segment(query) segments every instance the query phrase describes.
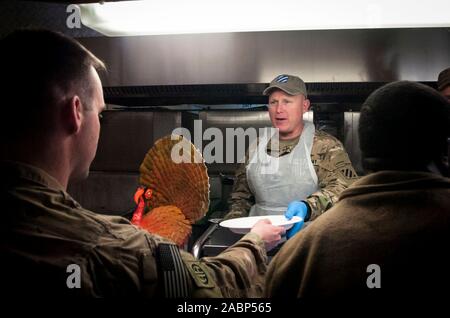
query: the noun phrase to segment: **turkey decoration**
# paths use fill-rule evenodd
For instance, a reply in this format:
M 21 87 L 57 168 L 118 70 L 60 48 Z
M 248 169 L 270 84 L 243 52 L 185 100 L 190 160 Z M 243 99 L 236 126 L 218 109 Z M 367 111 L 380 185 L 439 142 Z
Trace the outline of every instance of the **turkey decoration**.
M 137 206 L 132 218 L 132 223 L 150 232 L 169 239 L 181 247 L 185 244 L 192 231 L 192 225 L 207 213 L 209 205 L 209 180 L 205 163 L 200 153 L 191 142 L 179 135 L 169 135 L 158 140 L 146 155 L 140 167 L 140 184 L 134 196 Z

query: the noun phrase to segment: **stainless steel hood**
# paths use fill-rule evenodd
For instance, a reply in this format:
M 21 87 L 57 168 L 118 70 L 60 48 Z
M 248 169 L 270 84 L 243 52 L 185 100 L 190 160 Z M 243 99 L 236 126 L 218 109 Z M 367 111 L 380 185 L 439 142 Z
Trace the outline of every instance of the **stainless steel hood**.
M 153 105 L 189 103 L 255 103 L 264 102 L 260 95 L 267 83 L 276 75 L 282 73 L 296 74 L 304 79 L 313 95 L 313 100 L 328 93 L 331 97 L 323 102 L 336 102 L 336 95 L 361 96 L 358 101 L 363 100 L 371 91 L 382 83 L 397 80 L 409 80 L 434 83 L 439 72 L 450 65 L 450 31 L 444 27 L 423 29 L 333 30 L 181 35 L 121 37 L 110 38 L 104 37 L 82 38 L 81 42 L 106 62 L 110 71 L 104 81 L 106 98 L 109 102 L 130 105 Z M 368 87 L 368 83 L 379 83 Z
M 250 103 L 256 103 L 264 86 L 277 74 L 290 73 L 299 75 L 307 82 L 309 90 L 318 97 L 324 90 L 328 92 L 339 91 L 339 95 L 353 95 L 362 86 L 354 85 L 342 85 L 338 83 L 363 83 L 384 82 L 402 79 L 434 83 L 439 72 L 450 65 L 450 28 L 335 30 L 231 33 L 146 36 L 114 38 L 104 37 L 83 25 L 80 29 L 67 28 L 67 4 L 27 1 L 0 1 L 0 16 L 3 22 L 0 28 L 0 35 L 5 35 L 15 29 L 24 27 L 49 28 L 76 37 L 105 61 L 109 67 L 109 74 L 103 82 L 109 88 L 106 92 L 108 98 L 115 96 L 128 96 L 145 106 L 149 100 L 155 105 L 160 102 L 164 104 L 187 100 L 188 104 L 200 96 L 208 103 L 210 96 L 231 104 L 234 95 L 242 97 Z M 362 87 L 367 91 L 373 88 Z
M 307 82 L 380 82 L 404 79 L 419 81 L 435 81 L 439 72 L 450 65 L 450 29 L 431 29 L 338 30 L 240 33 L 122 37 L 116 38 L 101 37 L 79 39 L 85 45 L 106 62 L 109 68 L 109 75 L 105 85 L 112 86 L 170 85 L 202 84 L 268 83 L 275 75 L 282 73 L 298 74 Z
M 5 35 L 17 28 L 46 28 L 59 31 L 78 38 L 89 48 L 108 63 L 110 73 L 105 85 L 112 86 L 174 85 L 260 83 L 267 83 L 278 73 L 294 73 L 300 75 L 307 82 L 382 82 L 400 79 L 408 79 L 418 81 L 435 81 L 439 72 L 450 65 L 450 28 L 331 30 L 267 32 L 227 33 L 179 35 L 140 36 L 116 38 L 108 38 L 86 27 L 70 29 L 67 25 L 67 3 L 93 2 L 95 1 L 0 1 L 0 17 L 2 21 L 0 35 Z

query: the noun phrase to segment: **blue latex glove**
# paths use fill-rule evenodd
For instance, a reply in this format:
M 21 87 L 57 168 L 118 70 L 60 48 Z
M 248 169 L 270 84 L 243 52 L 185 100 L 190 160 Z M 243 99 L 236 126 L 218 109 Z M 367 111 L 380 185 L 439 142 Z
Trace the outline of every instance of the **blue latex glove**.
M 307 214 L 308 209 L 307 204 L 301 201 L 292 201 L 288 206 L 286 213 L 285 211 L 285 216 L 288 220 L 292 219 L 293 216 L 298 216 L 302 218 L 303 220 L 299 222 L 294 224 L 292 228 L 287 231 L 286 234 L 287 239 L 291 238 L 294 235 L 301 230 L 304 224 L 304 219 Z

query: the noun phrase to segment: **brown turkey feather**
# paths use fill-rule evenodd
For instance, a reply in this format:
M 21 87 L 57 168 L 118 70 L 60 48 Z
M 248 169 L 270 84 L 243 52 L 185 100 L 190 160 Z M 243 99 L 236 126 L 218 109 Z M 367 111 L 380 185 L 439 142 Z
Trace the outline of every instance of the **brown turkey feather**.
M 181 247 L 185 244 L 187 239 L 191 233 L 192 227 L 189 220 L 187 220 L 181 210 L 174 206 L 161 206 L 153 209 L 143 217 L 140 227 L 144 228 L 151 233 L 157 234 L 163 237 L 171 240 Z
M 140 167 L 140 183 L 153 190 L 153 198 L 149 201 L 150 209 L 161 206 L 172 205 L 178 207 L 190 222 L 194 223 L 204 216 L 208 210 L 209 206 L 209 180 L 205 163 L 201 155 L 192 143 L 181 136 L 175 135 L 169 135 L 158 140 L 146 155 Z M 187 162 L 175 163 L 172 157 L 172 151 L 181 157 Z

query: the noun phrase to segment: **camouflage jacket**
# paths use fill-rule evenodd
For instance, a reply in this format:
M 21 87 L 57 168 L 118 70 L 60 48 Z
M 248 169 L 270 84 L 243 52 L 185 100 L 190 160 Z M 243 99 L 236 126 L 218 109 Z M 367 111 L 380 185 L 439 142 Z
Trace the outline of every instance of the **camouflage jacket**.
M 320 130 L 316 130 L 311 151 L 311 160 L 315 169 L 318 179 L 320 190 L 312 194 L 305 200 L 311 208 L 311 212 L 309 220 L 313 220 L 336 203 L 341 192 L 357 179 L 357 175 L 341 142 L 334 137 Z M 248 160 L 248 152 L 244 164 L 240 165 L 236 172 L 236 178 L 229 201 L 230 211 L 225 217 L 226 219 L 239 217 L 248 216 L 251 207 L 255 202 L 254 196 L 251 191 L 248 185 L 246 171 Z M 279 145 L 279 151 L 270 149 L 270 142 L 268 143 L 267 152 L 271 155 L 276 157 L 285 155 L 291 152 L 298 143 L 300 136 L 295 139 L 287 141 L 280 140 Z
M 138 228 L 123 217 L 99 215 L 82 208 L 62 187 L 56 180 L 42 170 L 32 166 L 4 161 L 1 165 L 2 179 L 1 200 L 3 208 L 2 212 L 0 253 L 2 261 L 0 267 L 2 288 L 10 294 L 67 295 L 94 297 L 125 296 L 129 297 L 134 295 L 143 297 L 164 296 L 161 288 L 164 284 L 161 274 L 161 265 L 158 260 L 158 246 L 167 244 L 179 251 L 172 243 Z M 220 255 L 197 260 L 190 254 L 181 250 L 181 261 L 175 263 L 185 275 L 184 286 L 189 292 L 190 297 L 261 297 L 267 258 L 264 243 L 257 234 L 249 233 Z M 76 285 L 76 278 L 69 275 L 76 273 L 75 268 L 68 265 L 78 267 L 79 285 Z

